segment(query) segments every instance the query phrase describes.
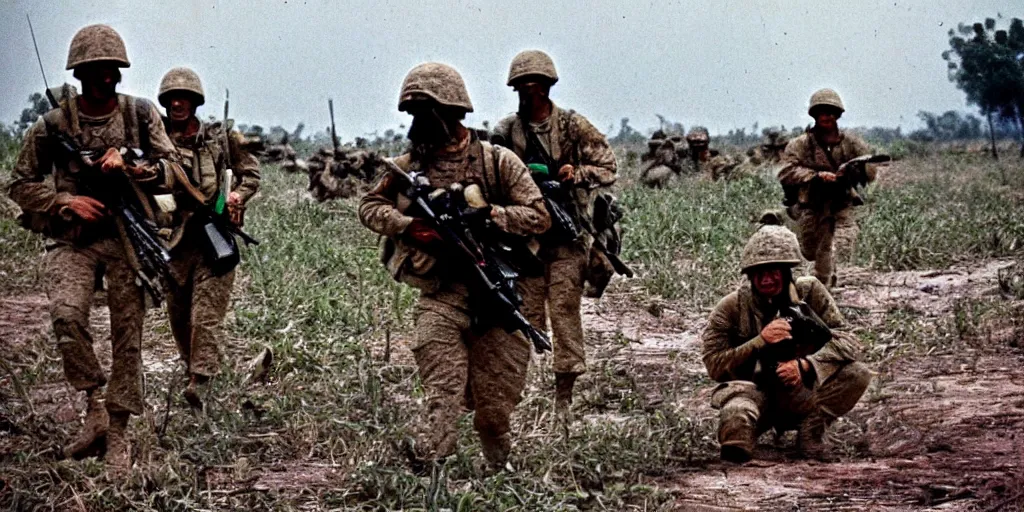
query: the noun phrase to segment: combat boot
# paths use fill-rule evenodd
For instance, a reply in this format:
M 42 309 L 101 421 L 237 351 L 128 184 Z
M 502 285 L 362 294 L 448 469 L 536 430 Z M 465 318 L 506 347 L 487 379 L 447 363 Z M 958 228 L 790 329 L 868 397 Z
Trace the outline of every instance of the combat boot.
M 579 374 L 573 373 L 555 373 L 555 380 L 556 389 L 555 398 L 555 404 L 556 410 L 561 411 L 568 410 L 572 404 L 574 384 Z
M 822 412 L 816 411 L 805 418 L 799 426 L 797 439 L 798 453 L 798 457 L 825 462 L 835 462 L 837 458 L 830 448 L 824 441 L 824 438 L 827 426 L 827 422 Z
M 723 419 L 719 429 L 719 440 L 721 447 L 720 457 L 723 461 L 741 464 L 751 461 L 756 441 L 753 425 L 743 416 L 734 415 Z
M 88 402 L 86 415 L 83 426 L 74 440 L 64 448 L 64 455 L 79 460 L 92 456 L 102 456 L 106 448 L 107 438 L 110 421 L 102 391 L 97 389 L 88 394 Z
M 508 434 L 504 434 L 499 436 L 486 436 L 482 434 L 480 435 L 483 453 L 492 473 L 484 473 L 487 474 L 493 474 L 493 472 L 499 472 L 505 468 L 511 449 L 511 442 Z
M 107 473 L 112 479 L 123 480 L 129 475 L 131 467 L 131 445 L 128 434 L 129 413 L 118 412 L 110 415 L 110 424 L 107 445 L 107 452 L 104 458 Z
M 198 374 L 191 374 L 189 382 L 183 393 L 185 399 L 192 407 L 198 410 L 203 410 L 204 406 L 199 388 L 209 380 L 209 378 Z

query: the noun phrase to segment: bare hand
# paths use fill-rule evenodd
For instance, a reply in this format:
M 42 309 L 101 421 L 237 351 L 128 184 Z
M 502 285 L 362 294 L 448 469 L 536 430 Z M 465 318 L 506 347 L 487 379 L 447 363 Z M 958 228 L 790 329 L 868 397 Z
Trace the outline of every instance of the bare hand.
M 769 344 L 778 343 L 778 342 L 792 338 L 790 323 L 785 319 L 781 318 L 777 318 L 767 325 L 761 332 L 761 337 Z
M 777 368 L 777 375 L 782 383 L 788 386 L 794 387 L 802 383 L 802 379 L 798 360 L 791 360 L 779 364 Z
M 242 200 L 241 195 L 237 192 L 231 191 L 228 196 L 227 203 L 230 205 L 242 205 Z
M 835 182 L 838 176 L 832 172 L 824 171 L 817 174 L 824 182 L 828 183 Z
M 85 196 L 74 196 L 66 206 L 73 214 L 87 222 L 94 222 L 103 218 L 105 214 L 105 205 L 99 201 L 93 198 Z
M 124 160 L 118 149 L 111 147 L 102 155 L 98 162 L 103 172 L 121 171 L 125 171 L 126 168 Z
M 575 170 L 573 166 L 569 164 L 565 164 L 559 169 L 558 173 L 558 177 L 560 181 L 573 181 L 575 177 Z

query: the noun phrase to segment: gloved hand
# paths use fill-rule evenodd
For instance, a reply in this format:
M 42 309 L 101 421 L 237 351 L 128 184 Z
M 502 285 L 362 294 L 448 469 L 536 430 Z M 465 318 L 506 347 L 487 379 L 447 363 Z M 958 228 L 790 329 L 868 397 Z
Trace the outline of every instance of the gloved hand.
M 73 196 L 70 202 L 62 208 L 62 212 L 69 212 L 81 219 L 87 222 L 94 222 L 101 219 L 105 216 L 105 205 L 99 201 L 91 197 L 85 196 Z
M 106 173 L 114 171 L 126 171 L 126 166 L 124 160 L 118 149 L 111 147 L 103 154 L 97 162 L 100 166 L 102 172 Z
M 437 242 L 442 241 L 442 238 L 438 232 L 424 220 L 415 217 L 405 230 L 405 234 L 418 243 L 424 245 L 428 245 Z
M 781 318 L 777 318 L 764 327 L 761 332 L 761 336 L 767 344 L 772 344 L 792 338 L 790 323 L 785 319 Z

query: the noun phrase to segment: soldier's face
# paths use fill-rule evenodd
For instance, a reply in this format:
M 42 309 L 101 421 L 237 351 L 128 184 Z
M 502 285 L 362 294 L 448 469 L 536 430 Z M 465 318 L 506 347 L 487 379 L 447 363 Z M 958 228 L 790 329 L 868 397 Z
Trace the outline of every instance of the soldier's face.
M 116 87 L 121 78 L 121 73 L 116 64 L 101 61 L 82 65 L 75 70 L 74 74 L 81 82 L 84 95 L 90 99 L 97 100 L 106 100 L 116 96 Z
M 529 108 L 541 105 L 548 101 L 550 89 L 549 85 L 536 81 L 525 81 L 514 84 L 513 89 L 518 93 L 520 109 Z
M 782 292 L 784 284 L 783 274 L 782 269 L 776 266 L 756 268 L 751 272 L 750 278 L 753 286 L 758 294 L 764 297 L 774 297 Z
M 170 93 L 167 99 L 167 115 L 173 121 L 178 122 L 182 122 L 187 120 L 193 116 L 196 108 L 191 97 L 186 94 L 180 94 Z
M 827 130 L 835 129 L 837 125 L 837 120 L 841 117 L 841 113 L 830 108 L 819 108 L 815 113 L 814 117 L 817 127 Z

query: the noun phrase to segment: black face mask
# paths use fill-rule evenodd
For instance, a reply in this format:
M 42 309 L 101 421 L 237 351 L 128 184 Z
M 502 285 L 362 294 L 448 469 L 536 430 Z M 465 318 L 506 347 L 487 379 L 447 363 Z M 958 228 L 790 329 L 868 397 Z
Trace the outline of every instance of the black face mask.
M 410 126 L 407 136 L 415 148 L 419 148 L 423 152 L 444 147 L 452 141 L 455 131 L 449 122 L 442 118 L 435 108 L 429 108 L 416 113 Z

